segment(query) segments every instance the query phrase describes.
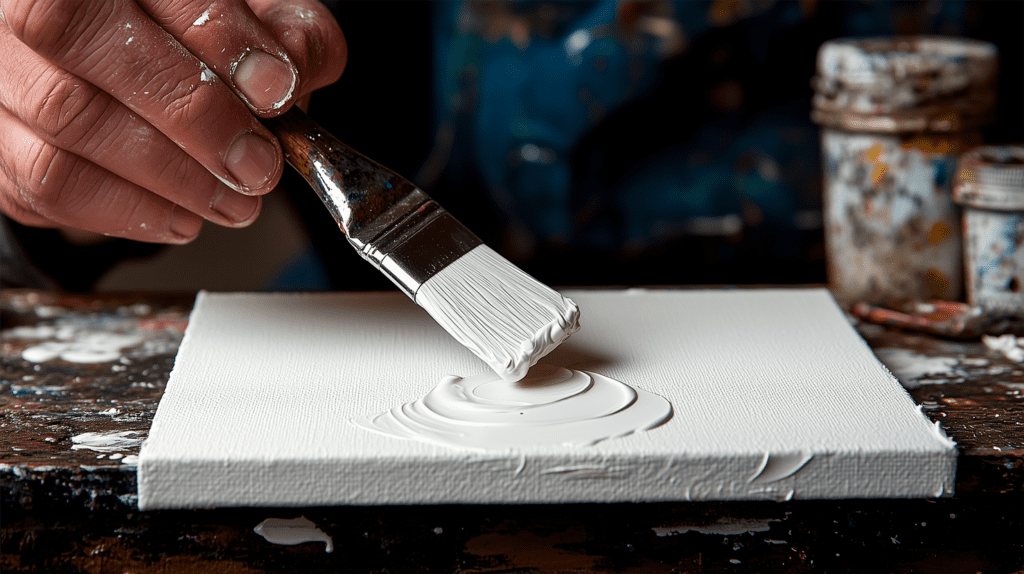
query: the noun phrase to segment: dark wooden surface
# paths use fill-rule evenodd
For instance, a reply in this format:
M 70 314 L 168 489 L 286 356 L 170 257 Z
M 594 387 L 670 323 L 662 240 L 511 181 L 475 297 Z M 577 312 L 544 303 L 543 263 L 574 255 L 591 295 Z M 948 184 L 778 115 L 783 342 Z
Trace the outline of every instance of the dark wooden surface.
M 109 453 L 76 447 L 73 438 L 89 432 L 124 433 L 127 439 L 145 439 L 171 368 L 194 295 L 67 296 L 33 291 L 0 292 L 0 492 L 0 571 L 51 572 L 580 572 L 757 572 L 781 570 L 802 572 L 1017 572 L 1024 566 L 1024 366 L 976 341 L 959 342 L 866 324 L 857 327 L 881 357 L 937 358 L 944 369 L 928 373 L 892 367 L 930 419 L 939 421 L 960 450 L 955 496 L 933 500 L 866 500 L 510 506 L 355 507 L 138 512 L 133 458 L 140 449 L 137 441 Z M 138 335 L 144 342 L 124 351 L 122 359 L 108 363 L 80 364 L 56 360 L 34 363 L 22 360 L 22 350 L 41 341 L 24 336 L 37 326 Z M 323 543 L 273 545 L 252 531 L 263 519 L 305 516 L 333 538 L 334 552 L 327 554 Z

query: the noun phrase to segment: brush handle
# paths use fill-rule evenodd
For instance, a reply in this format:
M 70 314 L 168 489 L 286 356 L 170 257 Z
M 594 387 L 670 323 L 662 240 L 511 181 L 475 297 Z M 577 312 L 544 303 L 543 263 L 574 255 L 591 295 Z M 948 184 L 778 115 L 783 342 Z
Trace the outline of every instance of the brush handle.
M 397 207 L 415 209 L 417 204 L 431 200 L 406 179 L 348 146 L 329 133 L 295 106 L 289 111 L 275 118 L 262 120 L 264 124 L 277 136 L 282 145 L 285 159 L 316 191 L 342 230 L 357 247 L 373 240 L 382 227 L 391 223 L 387 214 Z

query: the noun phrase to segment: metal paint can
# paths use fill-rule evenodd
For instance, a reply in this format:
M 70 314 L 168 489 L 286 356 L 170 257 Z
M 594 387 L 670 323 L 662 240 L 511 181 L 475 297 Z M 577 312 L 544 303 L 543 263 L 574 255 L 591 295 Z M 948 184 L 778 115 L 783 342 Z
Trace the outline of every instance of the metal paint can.
M 1012 314 L 1024 314 L 1024 145 L 983 146 L 970 151 L 961 158 L 955 181 L 954 194 L 956 202 L 963 206 L 963 234 L 965 245 L 965 271 L 968 301 L 984 310 Z
M 998 51 L 987 42 L 919 35 L 915 37 L 840 39 L 824 43 L 818 52 L 812 117 L 821 127 L 826 254 L 829 284 L 841 299 L 881 303 L 904 299 L 959 299 L 962 295 L 962 247 L 959 209 L 952 199 L 952 182 L 959 155 L 983 141 L 979 128 L 992 120 Z

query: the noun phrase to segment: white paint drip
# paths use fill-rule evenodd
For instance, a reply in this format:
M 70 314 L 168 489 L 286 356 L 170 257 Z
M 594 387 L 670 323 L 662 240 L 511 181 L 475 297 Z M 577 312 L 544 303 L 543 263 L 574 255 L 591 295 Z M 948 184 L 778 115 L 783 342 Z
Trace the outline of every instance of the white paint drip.
M 722 517 L 715 524 L 703 525 L 683 525 L 652 528 L 656 536 L 661 537 L 671 536 L 693 531 L 703 534 L 716 535 L 735 535 L 770 531 L 770 522 L 779 522 L 784 519 L 739 519 Z
M 530 276 L 485 245 L 479 245 L 452 263 L 421 286 L 415 297 L 416 303 L 425 309 L 449 334 L 483 360 L 504 379 L 514 381 L 526 376 L 528 369 L 579 329 L 579 308 L 575 303 Z
M 268 518 L 253 528 L 254 532 L 261 536 L 270 543 L 284 545 L 295 545 L 307 542 L 324 542 L 326 546 L 326 552 L 330 554 L 333 550 L 333 539 L 321 530 L 311 521 L 303 516 L 293 519 Z
M 121 357 L 122 349 L 136 345 L 142 341 L 141 335 L 133 334 L 120 334 L 84 330 L 74 332 L 74 339 L 68 340 L 48 341 L 25 349 L 22 353 L 22 358 L 27 361 L 37 363 L 45 362 L 58 358 L 69 362 L 80 363 L 99 363 L 113 361 Z
M 240 185 L 231 181 L 226 179 L 215 172 L 211 172 L 215 177 L 227 186 L 233 190 L 240 192 L 242 189 Z
M 752 476 L 748 479 L 748 483 L 766 483 L 775 482 L 794 475 L 806 465 L 813 458 L 813 454 L 798 452 L 793 453 L 775 454 L 765 453 L 758 468 Z
M 209 8 L 201 14 L 192 24 L 194 26 L 201 26 L 210 20 L 210 8 Z
M 372 418 L 352 421 L 364 429 L 402 438 L 444 445 L 478 449 L 506 449 L 545 444 L 587 445 L 653 428 L 667 421 L 673 415 L 670 403 L 661 397 L 603 376 L 546 365 L 538 365 L 523 379 L 517 382 L 505 381 L 490 373 L 464 378 L 446 377 L 422 399 L 396 408 Z M 595 472 L 608 477 L 609 469 L 584 468 L 591 476 Z
M 919 354 L 909 350 L 892 348 L 882 348 L 875 351 L 879 360 L 895 374 L 905 388 L 912 389 L 927 384 L 942 384 L 952 382 L 962 382 L 966 377 L 966 373 L 957 367 L 959 360 L 953 357 L 935 357 Z M 944 378 L 925 378 L 941 374 Z
M 143 441 L 142 433 L 137 431 L 122 431 L 105 433 L 87 432 L 72 437 L 72 450 L 86 449 L 106 453 L 120 451 L 136 447 Z

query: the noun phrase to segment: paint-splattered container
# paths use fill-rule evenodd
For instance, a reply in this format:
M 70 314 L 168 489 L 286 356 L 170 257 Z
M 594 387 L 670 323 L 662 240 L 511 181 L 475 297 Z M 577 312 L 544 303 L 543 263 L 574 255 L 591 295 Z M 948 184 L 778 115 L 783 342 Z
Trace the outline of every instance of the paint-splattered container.
M 1024 145 L 1006 146 L 983 146 L 970 151 L 961 158 L 954 186 L 955 201 L 963 206 L 963 233 L 965 245 L 965 271 L 968 301 L 984 310 L 1012 314 L 1024 314 Z
M 826 243 L 829 283 L 840 298 L 882 303 L 902 299 L 959 299 L 962 295 L 962 248 L 959 211 L 952 199 L 952 180 L 959 155 L 982 142 L 979 128 L 992 120 L 998 51 L 991 43 L 939 37 L 899 37 L 891 38 L 838 39 L 823 44 L 818 53 L 813 118 L 822 128 Z

